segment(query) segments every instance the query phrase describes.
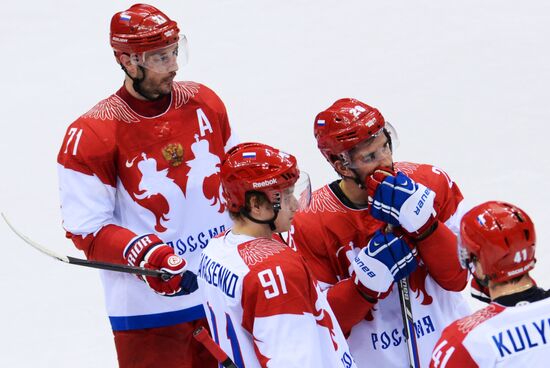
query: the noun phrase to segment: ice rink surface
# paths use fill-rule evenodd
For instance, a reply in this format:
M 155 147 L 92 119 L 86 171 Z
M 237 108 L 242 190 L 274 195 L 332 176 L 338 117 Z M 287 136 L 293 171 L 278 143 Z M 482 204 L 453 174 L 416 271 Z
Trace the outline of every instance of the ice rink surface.
M 189 40 L 190 62 L 180 69 L 177 79 L 199 81 L 213 88 L 226 103 L 232 125 L 242 140 L 255 140 L 271 144 L 297 155 L 302 169 L 311 173 L 314 189 L 336 177 L 316 148 L 312 132 L 314 115 L 341 97 L 355 97 L 378 107 L 397 128 L 401 142 L 395 159 L 434 164 L 446 170 L 458 183 L 471 203 L 492 199 L 509 200 L 528 211 L 538 226 L 538 265 L 533 275 L 544 288 L 550 287 L 550 144 L 549 140 L 550 30 L 550 4 L 546 1 L 447 1 L 295 0 L 291 1 L 199 0 L 193 1 L 151 1 L 179 23 Z M 107 40 L 111 15 L 128 7 L 132 2 L 99 0 L 94 2 L 45 0 L 4 2 L 0 33 L 2 51 L 0 89 L 2 104 L 0 210 L 8 215 L 14 225 L 31 237 L 60 253 L 83 257 L 64 236 L 61 226 L 56 173 L 56 155 L 68 124 L 120 87 L 124 76 L 116 64 Z M 97 271 L 55 262 L 25 245 L 0 223 L 1 254 L 0 367 L 115 367 L 116 361 L 112 337 L 103 306 L 103 295 Z

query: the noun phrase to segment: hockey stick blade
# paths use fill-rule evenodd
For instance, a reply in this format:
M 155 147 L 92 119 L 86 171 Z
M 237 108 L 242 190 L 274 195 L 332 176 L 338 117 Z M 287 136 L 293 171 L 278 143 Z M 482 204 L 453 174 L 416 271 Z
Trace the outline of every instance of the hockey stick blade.
M 58 254 L 34 241 L 19 231 L 13 226 L 7 218 L 4 213 L 0 214 L 10 229 L 20 238 L 25 242 L 37 250 L 46 255 L 62 262 L 87 267 L 126 273 L 147 276 L 159 277 L 166 281 L 174 275 L 163 271 L 132 266 L 122 264 L 118 264 L 82 259 L 72 257 Z

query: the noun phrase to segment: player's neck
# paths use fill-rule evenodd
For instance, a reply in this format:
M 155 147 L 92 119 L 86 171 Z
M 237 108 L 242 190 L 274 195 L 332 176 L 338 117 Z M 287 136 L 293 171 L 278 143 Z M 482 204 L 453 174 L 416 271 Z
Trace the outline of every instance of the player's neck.
M 489 280 L 489 289 L 491 300 L 493 300 L 502 296 L 514 294 L 524 291 L 534 286 L 532 279 L 526 274 L 517 282 L 513 283 L 509 282 L 505 283 L 494 283 Z
M 339 184 L 340 187 L 345 196 L 353 203 L 360 206 L 364 206 L 368 204 L 368 195 L 366 190 L 360 188 L 355 182 L 350 179 L 342 179 Z
M 140 94 L 133 88 L 133 84 L 131 79 L 127 77 L 126 76 L 124 83 L 124 87 L 128 94 L 135 99 L 143 101 L 148 101 L 145 97 Z
M 153 101 L 146 100 L 133 89 L 131 81 L 128 82 L 129 78 L 128 77 L 123 86 L 116 93 L 116 95 L 126 102 L 130 108 L 140 115 L 148 117 L 152 117 L 157 116 L 165 112 L 169 108 L 171 101 L 171 96 L 167 95 L 157 100 Z
M 245 235 L 256 238 L 271 238 L 273 233 L 270 229 L 268 225 L 255 223 L 247 219 L 243 219 L 235 222 L 232 228 L 232 232 L 237 235 Z

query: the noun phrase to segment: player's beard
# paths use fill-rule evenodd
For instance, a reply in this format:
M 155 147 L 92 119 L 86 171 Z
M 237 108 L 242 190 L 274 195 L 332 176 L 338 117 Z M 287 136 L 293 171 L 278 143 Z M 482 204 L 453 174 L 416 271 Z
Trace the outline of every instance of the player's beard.
M 143 73 L 141 78 L 133 78 L 133 89 L 145 98 L 150 101 L 158 100 L 171 93 L 171 89 L 173 80 L 177 72 L 170 72 L 167 76 L 163 77 L 158 80 L 153 80 L 152 78 L 148 78 L 148 74 L 147 70 L 143 67 L 142 72 Z

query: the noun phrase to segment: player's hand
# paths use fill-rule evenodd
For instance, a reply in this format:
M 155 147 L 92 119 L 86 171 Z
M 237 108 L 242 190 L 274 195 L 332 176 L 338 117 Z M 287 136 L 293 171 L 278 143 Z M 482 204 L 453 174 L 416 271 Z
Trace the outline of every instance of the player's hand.
M 403 238 L 398 237 L 391 233 L 384 233 L 378 229 L 366 247 L 362 248 L 355 258 L 352 263 L 354 281 L 357 285 L 362 286 L 362 291 L 371 297 L 378 299 L 385 297 L 389 292 L 393 283 L 407 276 L 417 268 L 416 249 L 409 246 Z
M 129 265 L 134 266 L 139 266 L 151 269 L 160 270 L 173 275 L 170 279 L 164 281 L 161 277 L 147 276 L 139 276 L 147 285 L 157 293 L 162 295 L 171 296 L 192 292 L 193 284 L 193 279 L 196 286 L 196 276 L 190 272 L 186 272 L 186 261 L 173 253 L 173 248 L 164 243 L 155 234 L 147 234 L 136 239 L 127 246 L 124 252 L 124 256 Z M 182 293 L 182 283 L 185 288 Z M 185 278 L 183 277 L 185 271 Z
M 377 170 L 365 181 L 369 196 L 369 202 L 371 214 L 374 218 L 395 226 L 400 226 L 407 232 L 417 236 L 423 234 L 425 230 L 430 228 L 436 220 L 435 217 L 434 202 L 436 193 L 422 184 L 416 182 L 401 172 L 395 173 L 390 169 L 382 168 Z

